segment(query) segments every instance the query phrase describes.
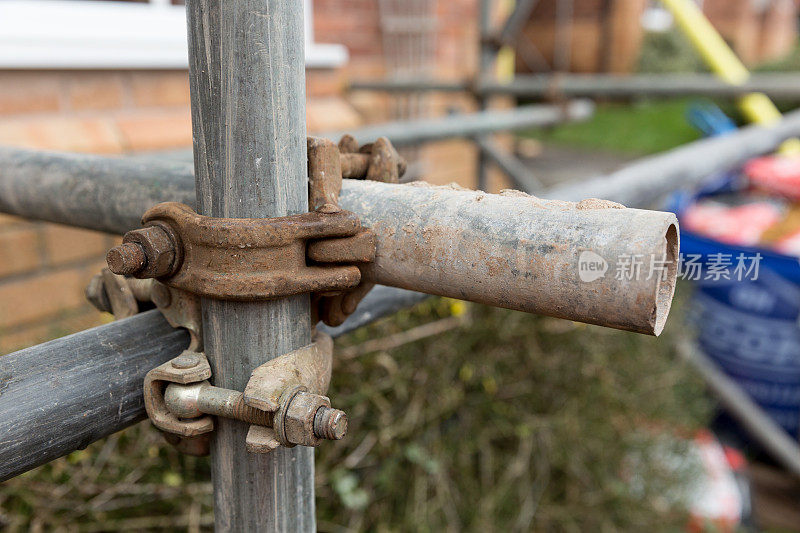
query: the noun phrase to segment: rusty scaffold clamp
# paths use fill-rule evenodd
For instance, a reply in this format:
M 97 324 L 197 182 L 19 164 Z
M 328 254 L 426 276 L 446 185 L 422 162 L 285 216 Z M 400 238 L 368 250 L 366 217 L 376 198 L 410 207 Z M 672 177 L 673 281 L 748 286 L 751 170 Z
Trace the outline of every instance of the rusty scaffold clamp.
M 373 285 L 362 280 L 361 267 L 375 259 L 375 235 L 360 225 L 357 215 L 337 207 L 343 177 L 398 182 L 407 166 L 386 138 L 361 147 L 347 134 L 337 145 L 326 139 L 308 137 L 309 213 L 262 219 L 213 218 L 197 214 L 189 206 L 170 202 L 158 204 L 143 214 L 143 228 L 127 232 L 122 243 L 107 254 L 108 269 L 95 276 L 87 289 L 87 298 L 99 309 L 112 312 L 118 318 L 133 315 L 152 303 L 173 326 L 189 329 L 191 344 L 180 356 L 148 372 L 144 386 L 145 407 L 153 424 L 164 432 L 166 439 L 184 452 L 199 455 L 207 453 L 214 415 L 240 420 L 251 424 L 246 441 L 249 452 L 266 453 L 280 446 L 316 446 L 324 439 L 340 440 L 346 434 L 347 418 L 343 412 L 332 408 L 326 393 L 330 379 L 333 339 L 315 330 L 312 344 L 269 361 L 254 370 L 244 392 L 213 387 L 211 366 L 203 351 L 200 297 L 242 301 L 266 300 L 310 292 L 312 299 L 312 324 L 321 321 L 333 327 L 342 323 Z

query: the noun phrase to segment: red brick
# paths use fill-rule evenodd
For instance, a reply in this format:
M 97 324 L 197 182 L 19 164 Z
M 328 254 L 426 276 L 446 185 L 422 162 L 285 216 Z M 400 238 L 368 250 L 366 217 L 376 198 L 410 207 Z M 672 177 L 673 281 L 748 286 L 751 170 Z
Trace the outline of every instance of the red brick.
M 0 354 L 5 354 L 38 344 L 99 325 L 109 320 L 111 315 L 100 313 L 87 304 L 79 309 L 68 313 L 62 317 L 49 318 L 46 322 L 16 329 L 11 332 L 0 335 Z
M 0 74 L 0 115 L 47 112 L 59 111 L 61 102 L 59 77 L 56 75 L 38 72 L 6 72 Z
M 131 151 L 141 151 L 188 147 L 192 146 L 191 119 L 189 107 L 184 110 L 157 110 L 125 114 L 118 117 L 116 122 L 122 138 L 125 149 Z
M 307 103 L 307 127 L 309 131 L 313 133 L 333 130 L 346 129 L 352 129 L 360 125 L 361 121 L 355 110 L 346 102 L 340 98 L 318 98 Z
M 339 69 L 309 69 L 306 74 L 306 96 L 309 101 L 316 98 L 338 96 L 342 94 L 346 84 L 343 78 L 343 72 Z
M 132 102 L 136 107 L 143 107 L 182 106 L 189 107 L 190 101 L 188 73 L 184 71 L 159 71 L 155 72 L 134 72 L 129 75 Z
M 38 242 L 38 233 L 36 228 L 32 226 L 24 226 L 17 229 L 11 229 L 0 233 L 0 276 L 5 276 L 31 270 L 41 265 Z
M 33 323 L 66 309 L 75 309 L 85 304 L 84 289 L 92 275 L 90 270 L 83 268 L 76 268 L 50 274 L 46 276 L 36 276 L 20 280 L 12 281 L 0 284 L 0 328 L 8 328 Z
M 117 132 L 110 121 L 101 117 L 83 118 L 66 118 L 51 116 L 39 116 L 31 118 L 22 118 L 0 122 L 0 144 L 51 150 L 102 153 L 119 153 L 122 149 Z
M 121 75 L 115 72 L 107 72 L 105 73 L 81 73 L 71 76 L 67 84 L 67 94 L 69 105 L 72 110 L 103 110 L 121 108 L 124 102 L 124 94 Z
M 106 235 L 101 233 L 58 225 L 49 224 L 44 227 L 43 237 L 49 264 L 56 265 L 92 257 L 104 258 L 108 249 L 108 239 Z

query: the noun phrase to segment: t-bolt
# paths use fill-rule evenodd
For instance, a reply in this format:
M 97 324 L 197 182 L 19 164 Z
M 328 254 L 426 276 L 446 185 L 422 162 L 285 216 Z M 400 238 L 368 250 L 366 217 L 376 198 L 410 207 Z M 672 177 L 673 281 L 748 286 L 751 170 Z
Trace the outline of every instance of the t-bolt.
M 237 391 L 213 386 L 206 382 L 185 385 L 170 383 L 167 387 L 164 394 L 166 406 L 172 413 L 181 418 L 194 418 L 206 414 L 219 416 L 268 427 L 273 427 L 273 413 L 259 410 L 244 403 L 243 393 Z M 338 409 L 323 406 L 318 408 L 314 415 L 313 426 L 313 434 L 317 439 L 340 440 L 347 434 L 348 421 L 346 414 Z M 183 367 L 183 360 L 178 364 Z

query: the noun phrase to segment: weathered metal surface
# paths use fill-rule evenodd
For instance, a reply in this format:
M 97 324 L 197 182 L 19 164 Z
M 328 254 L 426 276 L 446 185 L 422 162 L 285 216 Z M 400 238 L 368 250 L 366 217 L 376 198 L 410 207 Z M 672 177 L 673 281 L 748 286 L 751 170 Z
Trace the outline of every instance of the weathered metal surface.
M 586 201 L 575 203 L 539 199 L 514 190 L 497 195 L 449 187 L 437 187 L 421 184 L 399 185 L 365 182 L 352 187 L 345 181 L 339 204 L 358 213 L 364 225 L 370 227 L 377 237 L 376 261 L 364 267 L 364 278 L 377 283 L 567 319 L 655 335 L 663 328 L 671 303 L 677 271 L 678 232 L 675 214 L 622 208 L 608 202 Z M 648 276 L 647 268 L 641 267 L 641 276 L 620 276 L 625 260 L 634 257 L 649 263 L 651 259 L 663 267 L 663 275 Z M 605 275 L 587 282 L 581 279 L 581 257 L 585 251 L 596 255 L 606 268 Z
M 370 230 L 362 229 L 353 236 L 341 238 L 331 238 L 309 242 L 307 248 L 307 256 L 310 260 L 321 263 L 367 263 L 374 260 L 376 247 L 376 237 Z
M 355 258 L 369 260 L 370 243 L 374 252 L 374 242 L 365 236 L 356 215 L 325 203 L 317 212 L 262 219 L 215 218 L 199 215 L 183 204 L 165 203 L 151 208 L 143 217 L 144 229 L 126 233 L 124 241 L 143 245 L 147 261 L 143 270 L 131 272 L 138 277 L 157 276 L 162 283 L 209 298 L 242 301 L 265 300 L 311 292 L 338 291 L 355 288 L 362 279 L 358 266 L 336 264 L 348 261 L 347 245 L 355 245 Z M 167 249 L 170 257 L 181 257 L 180 261 L 161 261 L 162 269 L 150 268 L 150 255 L 152 248 L 144 232 L 152 228 L 151 224 L 157 225 L 159 235 L 171 233 L 169 245 L 159 243 L 158 250 L 163 256 Z M 306 265 L 306 243 L 330 237 L 340 239 L 316 253 L 316 261 L 322 262 L 327 255 L 334 260 L 328 265 Z
M 333 142 L 327 139 L 312 137 L 307 137 L 309 193 L 309 211 L 315 211 L 327 204 L 338 205 L 338 195 L 341 188 L 343 170 L 345 163 L 341 158 L 338 148 Z M 362 157 L 365 166 L 364 173 L 366 173 L 366 157 Z
M 276 411 L 279 407 L 281 397 L 286 390 L 301 386 L 311 393 L 321 395 L 327 392 L 331 378 L 333 346 L 332 338 L 328 335 L 318 331 L 314 337 L 314 342 L 304 347 L 299 348 L 272 360 L 254 369 L 244 391 L 245 402 L 249 405 L 267 411 Z
M 347 419 L 343 412 L 331 408 L 330 400 L 323 395 L 327 390 L 331 376 L 333 343 L 331 337 L 321 332 L 316 332 L 313 343 L 276 358 L 256 368 L 243 392 L 212 386 L 207 380 L 213 376 L 205 354 L 187 351 L 147 373 L 144 384 L 144 396 L 147 413 L 154 425 L 163 431 L 181 437 L 175 444 L 183 444 L 183 438 L 194 438 L 213 431 L 213 420 L 208 415 L 232 419 L 263 427 L 249 430 L 246 440 L 248 450 L 258 453 L 271 452 L 278 444 L 289 447 L 297 445 L 316 446 L 324 439 L 342 439 L 346 433 Z M 274 431 L 264 431 L 263 426 Z
M 340 157 L 342 177 L 353 179 L 364 179 L 396 183 L 407 170 L 407 162 L 401 157 L 387 138 L 381 136 L 375 141 L 367 144 L 359 149 L 358 145 L 353 135 L 343 135 L 338 146 Z
M 143 278 L 156 277 L 169 286 L 213 298 L 248 301 L 263 300 L 308 292 L 313 293 L 312 318 L 333 326 L 340 325 L 374 284 L 361 282 L 358 265 L 373 260 L 375 253 L 375 237 L 369 230 L 357 228 L 359 224 L 352 214 L 343 211 L 336 205 L 342 182 L 342 159 L 352 155 L 363 178 L 396 183 L 405 169 L 405 163 L 387 139 L 383 138 L 361 148 L 361 153 L 344 153 L 342 149 L 358 150 L 358 145 L 347 135 L 339 147 L 329 140 L 307 137 L 309 189 L 309 204 L 315 211 L 309 214 L 263 220 L 247 219 L 224 219 L 201 217 L 185 205 L 164 203 L 149 210 L 142 219 L 146 227 L 126 233 L 122 244 L 107 253 L 108 264 L 114 272 Z M 87 294 L 100 306 L 96 290 Z M 160 289 L 159 294 L 170 295 Z M 308 266 L 306 258 L 314 263 Z
M 594 227 L 599 237 L 607 223 L 615 227 L 615 238 L 598 244 L 597 253 L 615 255 L 619 250 L 635 254 L 651 253 L 638 235 L 657 235 L 663 241 L 666 231 L 662 214 L 654 213 L 648 222 L 644 213 L 631 210 L 607 211 L 541 209 L 536 200 L 485 195 L 489 202 L 477 201 L 478 193 L 351 180 L 344 180 L 340 203 L 342 207 L 357 214 L 364 225 L 376 231 L 378 252 L 373 270 L 380 274 L 374 281 L 385 284 L 489 303 L 595 323 L 655 331 L 641 323 L 637 327 L 631 324 L 630 315 L 638 314 L 638 321 L 648 321 L 653 307 L 647 311 L 642 304 L 630 305 L 624 296 L 644 291 L 643 283 L 616 282 L 610 275 L 602 279 L 609 292 L 596 292 L 592 286 L 581 283 L 576 279 L 577 264 L 563 266 L 572 277 L 545 282 L 554 277 L 553 271 L 539 272 L 537 250 L 511 245 L 520 232 L 529 232 L 540 243 L 543 250 L 564 250 L 563 260 L 577 261 L 579 239 L 588 239 Z M 714 143 L 724 143 L 737 136 L 753 141 L 766 150 L 800 129 L 800 113 L 787 116 L 786 121 L 771 128 L 751 128 L 726 138 L 714 139 Z M 487 283 L 485 275 L 488 271 L 487 257 L 474 257 L 475 250 L 496 249 L 498 257 L 512 257 L 515 261 L 499 259 L 501 265 L 515 265 L 502 270 L 508 278 L 498 291 Z M 456 238 L 469 233 L 470 240 L 451 243 L 448 236 L 432 241 L 427 226 L 444 219 Z M 566 213 L 574 217 L 572 229 L 561 232 L 547 222 Z M 385 251 L 393 249 L 406 256 L 402 265 Z M 449 213 L 451 208 L 458 210 L 462 199 L 470 198 L 466 211 Z M 620 300 L 628 315 L 624 321 L 616 314 Z M 577 222 L 589 218 L 594 226 L 578 227 Z M 608 321 L 603 318 L 604 298 L 608 305 Z M 641 169 L 636 178 L 645 183 L 650 176 L 643 176 Z M 439 245 L 445 250 L 448 261 L 441 260 Z M 699 165 L 705 165 L 700 156 L 690 159 Z M 539 222 L 547 232 L 537 234 Z M 525 256 L 520 269 L 514 262 L 523 260 L 518 254 Z M 630 225 L 634 216 L 642 223 Z M 485 224 L 487 231 L 476 230 Z M 649 298 L 651 305 L 654 297 L 654 290 Z
M 154 280 L 134 280 L 138 281 L 151 281 L 151 299 L 158 309 L 162 313 L 169 324 L 176 328 L 185 328 L 190 334 L 190 343 L 187 351 L 199 352 L 203 350 L 202 317 L 200 298 L 195 294 L 176 288 L 167 286 Z
M 375 181 L 397 183 L 406 170 L 406 163 L 386 138 L 382 137 L 373 143 L 359 147 L 358 143 L 352 135 L 347 134 L 342 136 L 338 144 L 342 171 L 347 171 L 346 177 L 356 176 Z M 307 256 L 309 260 L 325 263 L 355 263 L 360 266 L 374 259 L 376 244 L 374 234 L 368 230 L 363 230 L 356 235 L 342 239 L 329 239 L 308 243 Z M 373 287 L 374 283 L 362 279 L 357 287 L 350 290 L 312 294 L 311 306 L 312 312 L 312 324 L 320 321 L 329 326 L 340 326 L 355 310 L 358 304 Z M 336 202 L 341 188 L 341 180 L 337 181 Z M 365 162 L 362 158 L 363 154 L 369 154 Z M 311 185 L 315 187 L 315 182 L 311 180 Z
M 163 394 L 167 409 L 182 419 L 191 419 L 208 415 L 229 418 L 252 424 L 272 427 L 272 413 L 251 407 L 245 404 L 242 392 L 212 386 L 207 380 L 202 382 L 188 385 L 168 384 Z
M 156 278 L 170 276 L 179 268 L 183 261 L 183 248 L 179 245 L 181 236 L 175 233 L 177 229 L 167 221 L 152 218 L 145 221 L 148 225 L 143 228 L 134 230 L 125 234 L 122 244 L 111 249 L 106 256 L 109 267 L 114 273 L 122 275 L 132 275 L 139 278 Z
M 267 2 L 260 0 L 191 0 L 187 2 L 190 84 L 197 212 L 205 216 L 227 218 L 270 218 L 308 212 L 303 11 L 302 0 Z M 315 531 L 313 450 L 280 448 L 267 455 L 249 454 L 243 445 L 249 426 L 236 420 L 220 418 L 211 443 L 215 531 Z M 309 296 L 299 295 L 270 301 L 248 302 L 202 299 L 204 347 L 213 369 L 214 385 L 233 390 L 243 390 L 253 368 L 310 342 Z
M 284 446 L 300 445 L 307 446 L 317 446 L 321 441 L 322 434 L 318 435 L 314 432 L 315 420 L 318 413 L 332 410 L 330 401 L 327 397 L 306 392 L 301 386 L 286 393 L 276 414 L 274 428 L 277 439 Z
M 112 313 L 117 320 L 133 316 L 141 311 L 140 302 L 149 302 L 155 305 L 170 325 L 176 328 L 184 328 L 189 331 L 191 339 L 188 351 L 202 351 L 202 321 L 199 297 L 192 293 L 168 286 L 151 279 L 138 279 L 112 273 L 107 267 L 92 278 L 86 289 L 86 297 L 98 310 Z
M 164 396 L 165 390 L 170 383 L 175 383 L 184 385 L 203 382 L 212 376 L 211 366 L 204 354 L 193 352 L 184 352 L 181 356 L 171 361 L 166 362 L 149 371 L 144 379 L 143 394 L 145 407 L 148 416 L 153 424 L 162 431 L 184 437 L 193 437 L 213 431 L 214 425 L 213 419 L 209 416 L 193 419 L 186 419 L 180 417 L 168 409 Z M 196 364 L 190 365 L 175 364 L 178 358 L 196 358 Z
M 350 294 L 325 296 L 321 306 L 315 298 L 315 315 L 331 325 L 340 324 L 372 282 L 645 333 L 659 334 L 666 319 L 675 282 L 677 236 L 674 216 L 655 212 L 598 209 L 589 202 L 572 205 L 511 194 L 500 196 L 446 188 L 372 184 L 366 195 L 384 200 L 367 203 L 349 191 L 363 192 L 362 186 L 349 190 L 352 181 L 347 180 L 339 202 L 360 212 L 366 224 L 376 233 L 377 253 L 374 266 L 362 265 L 365 285 Z M 306 278 L 301 274 L 305 264 L 306 247 L 303 242 L 287 253 L 284 242 L 274 242 L 280 224 L 278 219 L 248 220 L 203 219 L 183 206 L 167 204 L 153 209 L 145 218 L 170 227 L 182 244 L 183 265 L 165 283 L 208 296 L 241 299 L 273 298 L 291 291 L 323 293 L 357 288 L 363 279 L 357 266 L 331 267 L 351 270 L 346 285 L 312 285 L 320 276 Z M 645 280 L 606 276 L 585 284 L 579 278 L 580 256 L 586 250 L 598 255 L 614 273 L 623 257 L 669 264 L 665 277 L 649 275 Z M 309 246 L 309 257 L 318 261 L 353 262 L 361 258 L 347 255 L 353 249 L 366 248 L 371 255 L 372 240 L 359 238 Z M 261 258 L 259 246 L 278 245 Z M 222 245 L 230 252 L 228 261 L 218 253 Z M 356 220 L 354 224 L 338 231 L 358 231 Z M 538 244 L 520 250 L 519 241 Z M 259 272 L 253 265 L 264 265 L 270 268 Z M 360 239 L 368 244 L 350 249 Z M 554 262 L 559 268 L 540 267 Z M 311 217 L 314 213 L 285 218 Z M 340 216 L 344 211 L 324 215 Z
M 149 311 L 129 318 L 94 328 L 0 357 L 0 482 L 72 452 L 144 419 L 145 415 L 142 392 L 142 382 L 147 371 L 180 353 L 188 345 L 189 337 L 185 331 L 171 328 L 157 311 Z
M 139 313 L 139 301 L 149 301 L 149 295 L 145 293 L 135 294 L 130 279 L 113 273 L 109 269 L 105 268 L 91 279 L 85 291 L 86 297 L 98 310 L 111 313 L 118 319 L 126 318 Z

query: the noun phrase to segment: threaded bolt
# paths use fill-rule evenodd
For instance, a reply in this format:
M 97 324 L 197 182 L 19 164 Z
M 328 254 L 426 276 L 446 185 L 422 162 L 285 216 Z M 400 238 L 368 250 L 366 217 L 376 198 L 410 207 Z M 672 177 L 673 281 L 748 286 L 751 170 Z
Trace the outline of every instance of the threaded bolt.
M 348 422 L 346 414 L 340 410 L 327 407 L 320 407 L 316 412 L 313 425 L 314 435 L 318 438 L 332 440 L 341 440 L 347 433 Z
M 107 253 L 106 260 L 112 272 L 119 275 L 132 275 L 143 269 L 147 261 L 145 250 L 141 245 L 133 242 L 127 242 L 113 248 Z

